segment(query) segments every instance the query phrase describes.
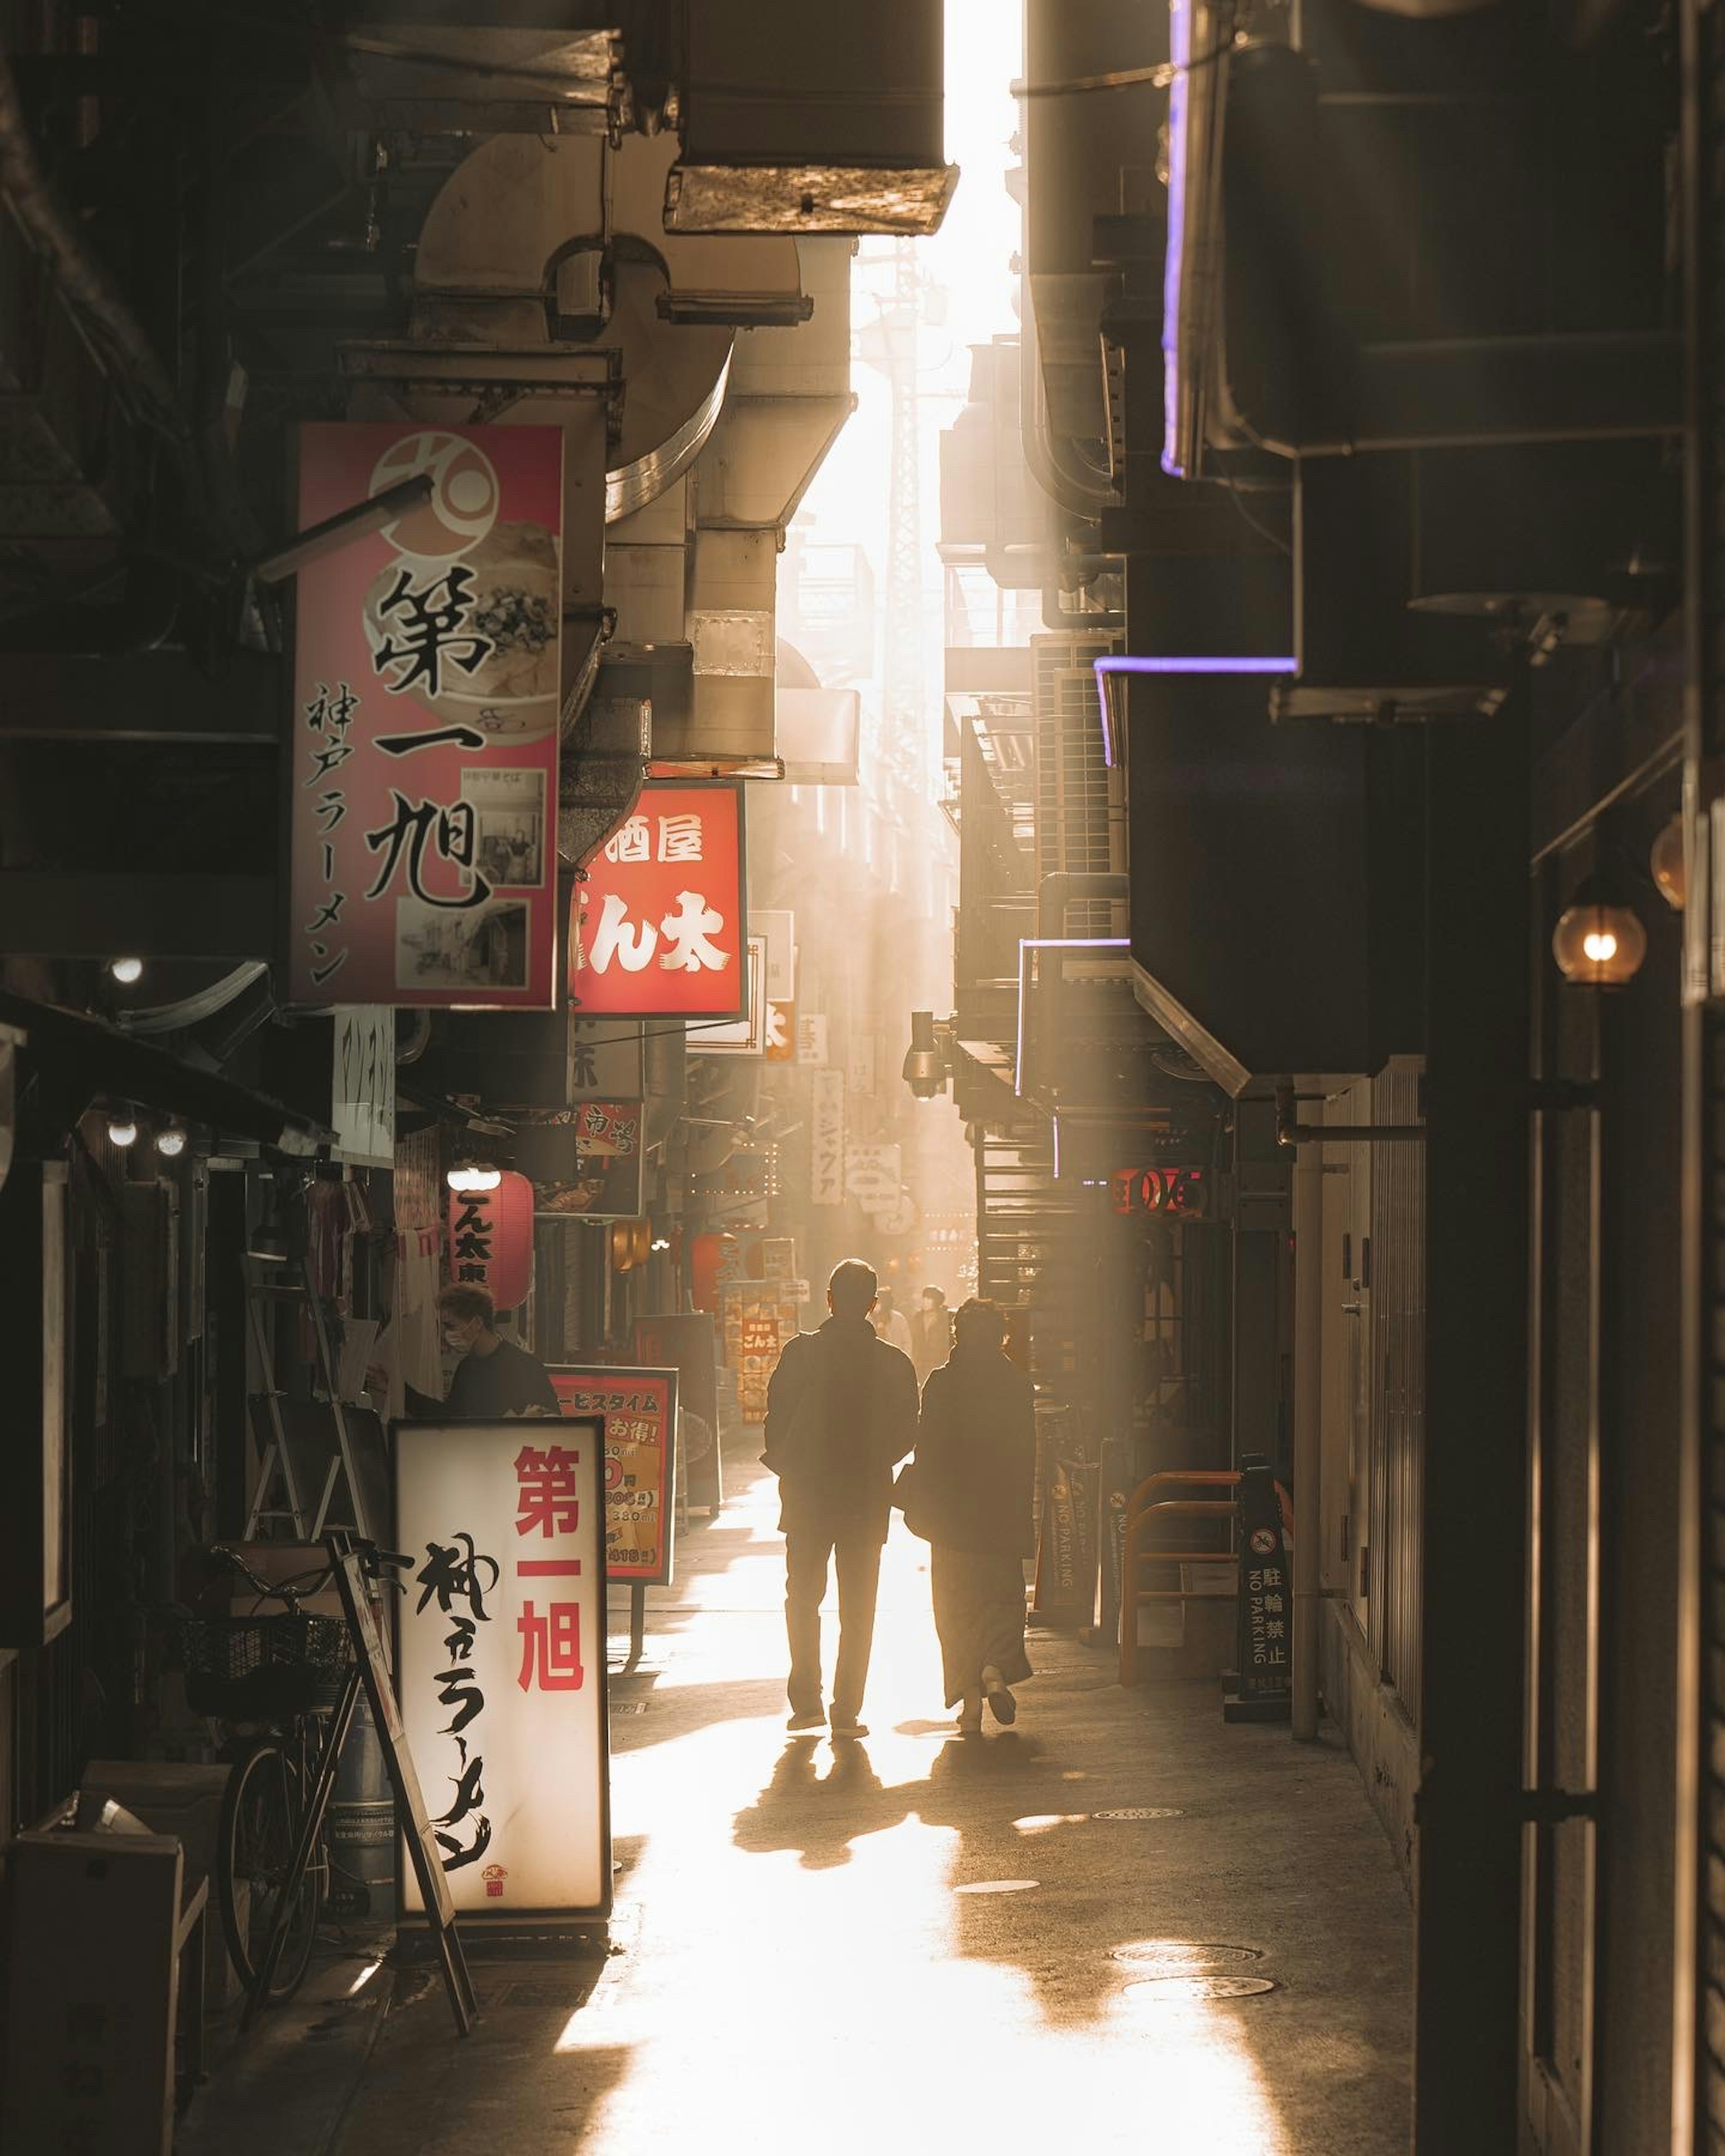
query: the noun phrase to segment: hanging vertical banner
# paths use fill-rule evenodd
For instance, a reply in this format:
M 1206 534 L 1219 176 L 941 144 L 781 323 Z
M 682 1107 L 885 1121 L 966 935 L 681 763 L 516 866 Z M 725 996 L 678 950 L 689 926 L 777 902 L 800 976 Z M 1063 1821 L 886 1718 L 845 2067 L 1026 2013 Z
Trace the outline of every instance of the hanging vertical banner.
M 1240 1584 L 1236 1603 L 1238 1674 L 1235 1691 L 1224 1697 L 1224 1717 L 1226 1721 L 1287 1719 L 1291 1712 L 1292 1632 L 1291 1554 L 1282 1493 L 1266 1455 L 1243 1454 L 1236 1495 Z
M 738 1019 L 747 1012 L 743 959 L 747 933 L 742 787 L 738 782 L 645 784 L 635 810 L 610 836 L 572 886 L 568 942 L 568 994 L 579 1017 Z
M 821 1206 L 842 1205 L 845 1198 L 845 1073 L 824 1067 L 811 1073 L 811 1203 Z
M 331 1157 L 361 1165 L 393 1166 L 395 1137 L 395 1024 L 393 1009 L 385 1005 L 339 1008 L 333 1012 L 331 1127 L 336 1135 Z
M 663 1586 L 672 1582 L 677 1372 L 674 1369 L 552 1366 L 548 1373 L 565 1416 L 603 1418 L 607 1578 L 611 1580 Z
M 451 1899 L 464 1923 L 485 1918 L 508 1923 L 608 1916 L 611 1902 L 602 1422 L 583 1418 L 396 1424 L 397 1540 L 413 1566 L 398 1616 L 397 1676 L 401 1717 L 421 1779 Z M 403 1866 L 404 1907 L 424 1908 L 411 1870 Z
M 395 423 L 312 423 L 300 429 L 299 523 L 304 530 L 412 479 L 429 480 L 430 494 L 384 525 L 306 564 L 297 572 L 291 792 L 288 1001 L 302 1009 L 338 1003 L 544 1009 L 554 1004 L 557 893 L 554 860 L 561 643 L 562 435 L 556 427 L 422 428 Z
M 829 1061 L 828 1048 L 829 1023 L 825 1014 L 798 1014 L 796 1019 L 796 1060 L 800 1065 L 823 1066 Z
M 513 1310 L 525 1301 L 531 1284 L 534 1187 L 522 1174 L 507 1171 L 492 1189 L 452 1189 L 449 1191 L 449 1275 L 452 1281 L 487 1287 L 498 1311 Z

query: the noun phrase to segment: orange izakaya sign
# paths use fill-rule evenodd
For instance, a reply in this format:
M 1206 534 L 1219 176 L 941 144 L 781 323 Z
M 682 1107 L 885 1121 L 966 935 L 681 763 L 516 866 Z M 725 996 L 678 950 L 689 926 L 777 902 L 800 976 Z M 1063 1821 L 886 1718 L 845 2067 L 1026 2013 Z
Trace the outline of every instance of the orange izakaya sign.
M 557 897 L 555 834 L 560 685 L 562 457 L 560 430 L 549 427 L 429 428 L 401 423 L 307 424 L 300 430 L 299 519 L 302 530 L 411 480 L 429 490 L 393 521 L 303 566 L 297 574 L 290 796 L 290 1000 L 299 1008 L 345 1004 L 549 1008 L 554 1004 Z
M 582 1017 L 733 1019 L 747 1012 L 747 916 L 742 788 L 737 783 L 648 783 L 631 814 L 611 834 L 572 888 L 569 927 L 568 993 Z

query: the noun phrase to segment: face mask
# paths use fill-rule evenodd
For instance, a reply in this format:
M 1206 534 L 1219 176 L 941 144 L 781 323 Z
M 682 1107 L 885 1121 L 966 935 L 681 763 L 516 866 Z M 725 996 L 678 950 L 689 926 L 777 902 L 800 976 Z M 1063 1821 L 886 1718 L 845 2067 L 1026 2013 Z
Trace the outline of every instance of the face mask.
M 451 1349 L 462 1350 L 465 1348 L 466 1343 L 462 1330 L 446 1327 L 443 1331 L 442 1337 L 445 1345 Z

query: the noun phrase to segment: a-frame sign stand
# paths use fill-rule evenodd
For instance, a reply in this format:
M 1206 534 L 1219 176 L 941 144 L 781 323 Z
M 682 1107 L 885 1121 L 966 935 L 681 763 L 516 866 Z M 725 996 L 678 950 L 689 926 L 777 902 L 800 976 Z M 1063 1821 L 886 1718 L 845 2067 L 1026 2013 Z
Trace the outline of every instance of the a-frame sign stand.
M 350 1528 L 336 1527 L 323 1537 L 357 1658 L 335 1714 L 266 1949 L 242 2016 L 241 2028 L 249 2028 L 269 1993 L 303 1879 L 316 1849 L 338 1772 L 341 1754 L 363 1689 L 377 1729 L 429 1926 L 435 1939 L 458 2035 L 470 2034 L 478 2015 L 475 1996 L 455 1924 L 455 1914 L 394 1694 L 384 1648 L 369 1599 L 368 1579 L 377 1576 L 382 1556 Z

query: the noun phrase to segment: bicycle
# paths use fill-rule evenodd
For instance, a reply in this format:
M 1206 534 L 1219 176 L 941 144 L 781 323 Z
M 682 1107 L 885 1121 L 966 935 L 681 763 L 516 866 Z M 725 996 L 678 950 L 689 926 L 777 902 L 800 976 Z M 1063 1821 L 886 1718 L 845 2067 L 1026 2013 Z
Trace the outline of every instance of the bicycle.
M 180 1615 L 178 1622 L 187 1702 L 196 1712 L 245 1730 L 229 1750 L 231 1767 L 219 1816 L 212 1881 L 231 1960 L 245 1992 L 252 1991 L 275 1922 L 311 1789 L 323 1758 L 329 1722 L 354 1661 L 352 1643 L 342 1618 L 305 1614 L 301 1600 L 328 1581 L 329 1565 L 275 1584 L 263 1580 L 236 1551 L 218 1544 L 208 1554 L 279 1609 L 238 1616 Z M 328 1887 L 330 1864 L 326 1842 L 321 1843 L 297 1891 L 284 1944 L 266 1997 L 282 2004 L 295 1994 L 306 1974 Z

